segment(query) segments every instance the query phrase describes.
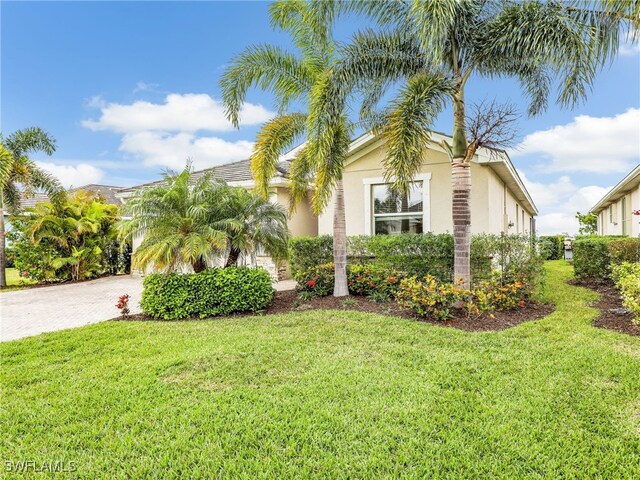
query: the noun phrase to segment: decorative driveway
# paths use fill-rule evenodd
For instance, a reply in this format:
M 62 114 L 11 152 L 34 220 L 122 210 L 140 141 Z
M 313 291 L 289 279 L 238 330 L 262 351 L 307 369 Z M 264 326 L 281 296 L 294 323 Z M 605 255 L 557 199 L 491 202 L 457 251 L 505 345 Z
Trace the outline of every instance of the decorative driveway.
M 138 276 L 123 275 L 102 278 L 90 281 L 19 290 L 0 293 L 0 340 L 5 341 L 36 335 L 42 333 L 77 327 L 110 319 L 119 316 L 119 311 L 115 306 L 120 295 L 129 294 L 131 298 L 129 303 L 132 315 L 140 312 L 138 304 L 141 298 L 142 286 L 142 277 Z
M 115 306 L 120 295 L 127 294 L 131 296 L 129 304 L 132 315 L 140 312 L 139 304 L 142 290 L 142 277 L 135 275 L 123 275 L 102 278 L 90 281 L 19 290 L 15 291 L 0 292 L 0 341 L 6 341 L 64 329 L 82 326 L 114 318 L 119 315 L 119 311 Z M 295 288 L 295 281 L 285 280 L 273 285 L 278 290 L 290 290 Z

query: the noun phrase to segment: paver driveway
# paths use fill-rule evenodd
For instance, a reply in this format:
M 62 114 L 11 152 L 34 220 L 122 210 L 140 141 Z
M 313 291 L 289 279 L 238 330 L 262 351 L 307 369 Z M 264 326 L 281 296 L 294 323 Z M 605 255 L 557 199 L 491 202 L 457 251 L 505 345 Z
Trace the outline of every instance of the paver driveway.
M 19 290 L 0 293 L 0 340 L 5 341 L 63 329 L 81 326 L 113 318 L 120 314 L 115 305 L 120 295 L 129 294 L 131 298 L 129 303 L 132 314 L 140 312 L 139 303 L 142 290 L 142 277 L 125 275 L 102 278 L 85 282 Z
M 122 276 L 108 277 L 85 282 L 5 292 L 0 292 L 0 340 L 5 341 L 90 324 L 117 317 L 119 313 L 115 306 L 120 295 L 129 294 L 131 298 L 129 304 L 132 315 L 140 312 L 139 304 L 142 290 L 142 276 Z M 278 290 L 290 290 L 295 288 L 295 282 L 291 280 L 283 280 L 273 286 Z

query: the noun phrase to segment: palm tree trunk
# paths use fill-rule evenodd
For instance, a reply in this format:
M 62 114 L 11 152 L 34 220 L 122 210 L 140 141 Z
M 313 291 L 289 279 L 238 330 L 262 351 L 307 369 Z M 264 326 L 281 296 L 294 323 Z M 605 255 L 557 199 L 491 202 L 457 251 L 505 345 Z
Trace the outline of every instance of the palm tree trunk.
M 469 288 L 471 280 L 470 255 L 471 233 L 471 214 L 470 205 L 471 183 L 471 172 L 470 165 L 466 160 L 467 141 L 466 136 L 464 99 L 463 90 L 459 89 L 454 96 L 454 119 L 452 167 L 452 208 L 454 243 L 454 283 L 463 288 Z
M 194 273 L 199 273 L 205 270 L 207 266 L 204 258 L 203 257 L 199 257 L 196 261 L 192 262 L 192 267 L 194 271 Z
M 2 199 L 0 198 L 0 288 L 3 288 L 7 286 L 6 277 L 6 252 L 5 248 L 6 242 L 6 236 L 4 218 L 4 211 L 3 206 Z M 0 190 L 0 197 L 1 197 L 2 193 Z
M 240 254 L 240 250 L 235 248 L 231 248 L 227 259 L 225 264 L 225 268 L 237 265 L 237 262 Z
M 346 226 L 344 196 L 343 182 L 341 178 L 336 184 L 334 213 L 333 234 L 334 275 L 334 297 L 341 297 L 349 295 L 346 270 L 347 262 L 347 249 Z

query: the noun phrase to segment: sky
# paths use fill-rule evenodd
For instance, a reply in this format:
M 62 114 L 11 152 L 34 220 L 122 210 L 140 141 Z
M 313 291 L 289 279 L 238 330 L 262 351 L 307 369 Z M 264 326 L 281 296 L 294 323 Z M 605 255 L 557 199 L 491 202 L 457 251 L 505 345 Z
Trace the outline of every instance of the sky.
M 254 89 L 248 94 L 240 128 L 235 130 L 224 116 L 218 81 L 231 59 L 251 44 L 270 43 L 293 49 L 285 34 L 270 28 L 267 2 L 90 2 L 0 1 L 0 130 L 5 135 L 22 128 L 39 125 L 57 140 L 57 150 L 52 156 L 32 155 L 41 167 L 57 175 L 66 187 L 94 183 L 127 186 L 157 179 L 164 169 L 182 169 L 188 157 L 198 169 L 249 157 L 259 127 L 274 115 L 275 105 L 271 95 Z M 576 211 L 587 212 L 604 194 L 640 162 L 640 46 L 623 43 L 618 58 L 600 73 L 586 102 L 573 109 L 562 109 L 551 101 L 548 110 L 534 118 L 526 117 L 527 102 L 515 80 L 471 78 L 467 88 L 467 104 L 485 101 L 512 102 L 522 114 L 518 120 L 518 138 L 509 153 L 540 212 L 537 222 L 539 234 L 577 231 Z M 354 31 L 368 26 L 365 20 L 350 18 L 337 25 L 336 36 L 345 42 Z M 444 110 L 436 120 L 434 130 L 451 133 L 451 110 Z

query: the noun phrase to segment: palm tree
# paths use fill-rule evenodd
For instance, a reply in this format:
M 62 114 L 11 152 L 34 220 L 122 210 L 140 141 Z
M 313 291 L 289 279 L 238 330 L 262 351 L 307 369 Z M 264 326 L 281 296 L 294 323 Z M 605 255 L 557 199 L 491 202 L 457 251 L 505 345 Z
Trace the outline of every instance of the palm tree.
M 453 136 L 451 144 L 442 143 L 449 153 L 452 167 L 452 205 L 455 252 L 454 278 L 466 286 L 470 284 L 471 161 L 480 144 L 469 137 L 466 123 L 465 92 L 468 83 L 477 77 L 515 77 L 531 101 L 528 112 L 532 116 L 545 110 L 554 81 L 558 84 L 557 102 L 562 106 L 574 106 L 586 97 L 597 73 L 616 54 L 621 36 L 626 32 L 633 40 L 637 39 L 640 11 L 640 2 L 624 0 L 604 2 L 530 0 L 522 2 L 502 0 L 408 0 L 403 2 L 384 0 L 349 2 L 312 1 L 309 8 L 314 17 L 334 18 L 340 13 L 357 11 L 371 17 L 385 27 L 380 31 L 368 30 L 356 34 L 352 43 L 345 47 L 333 72 L 334 79 L 321 100 L 326 113 L 324 121 L 330 123 L 340 117 L 346 96 L 354 89 L 364 92 L 361 113 L 387 141 L 388 153 L 384 163 L 385 175 L 395 190 L 406 193 L 414 176 L 422 165 L 425 145 L 429 139 L 434 119 L 448 103 L 453 107 Z M 391 86 L 404 78 L 405 84 L 386 108 L 376 113 L 375 107 Z
M 191 167 L 187 166 L 181 173 L 164 173 L 164 183 L 154 187 L 138 191 L 123 207 L 123 215 L 131 217 L 121 221 L 118 227 L 121 239 L 132 241 L 137 238 L 142 238 L 142 242 L 133 255 L 132 266 L 143 270 L 149 266 L 169 272 L 184 264 L 191 266 L 194 272 L 198 273 L 206 269 L 208 260 L 225 252 L 227 243 L 226 233 L 219 223 L 221 219 L 212 213 L 213 206 L 221 205 L 228 194 L 229 187 L 223 182 L 214 178 L 212 173 L 207 173 L 192 183 Z
M 264 251 L 277 262 L 286 258 L 289 234 L 287 226 L 287 214 L 283 208 L 242 188 L 232 188 L 218 213 L 222 227 L 226 233 L 229 253 L 224 267 L 236 265 L 240 255 L 252 255 L 259 251 Z
M 0 134 L 0 288 L 6 287 L 6 273 L 5 269 L 6 259 L 6 236 L 4 220 L 5 208 L 9 213 L 16 214 L 21 211 L 21 204 L 20 187 L 27 195 L 32 194 L 34 190 L 42 190 L 53 200 L 63 191 L 59 182 L 55 177 L 39 168 L 27 155 L 40 151 L 52 156 L 56 148 L 55 140 L 47 133 L 41 129 L 33 127 L 17 131 L 4 138 Z
M 299 140 L 306 137 L 306 142 L 292 161 L 290 171 L 291 211 L 306 196 L 309 189 L 313 190 L 312 204 L 316 214 L 320 214 L 334 195 L 334 259 L 335 267 L 334 296 L 348 296 L 346 269 L 346 233 L 344 199 L 342 181 L 343 165 L 349 146 L 350 128 L 343 110 L 329 122 L 322 122 L 324 113 L 316 101 L 324 90 L 330 87 L 332 69 L 337 61 L 335 44 L 332 39 L 329 20 L 323 16 L 316 15 L 307 2 L 279 0 L 272 3 L 270 9 L 272 24 L 290 34 L 299 54 L 294 54 L 272 45 L 257 45 L 248 48 L 234 59 L 223 75 L 220 83 L 228 117 L 235 127 L 239 126 L 241 110 L 248 90 L 255 86 L 273 93 L 278 100 L 280 114 L 264 125 L 259 134 L 251 159 L 251 166 L 258 192 L 264 199 L 269 197 L 269 182 L 276 172 L 280 155 L 284 153 Z M 298 111 L 288 112 L 290 105 L 298 107 Z
M 28 239 L 36 245 L 43 241 L 54 246 L 57 254 L 50 264 L 58 273 L 61 269 L 73 280 L 88 278 L 104 273 L 107 268 L 104 252 L 108 243 L 115 238 L 114 225 L 118 218 L 118 206 L 105 203 L 103 197 L 91 192 L 78 191 L 71 198 L 64 198 L 57 202 L 47 202 L 39 204 L 29 212 L 25 232 Z

